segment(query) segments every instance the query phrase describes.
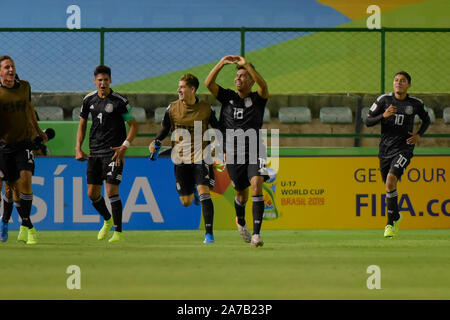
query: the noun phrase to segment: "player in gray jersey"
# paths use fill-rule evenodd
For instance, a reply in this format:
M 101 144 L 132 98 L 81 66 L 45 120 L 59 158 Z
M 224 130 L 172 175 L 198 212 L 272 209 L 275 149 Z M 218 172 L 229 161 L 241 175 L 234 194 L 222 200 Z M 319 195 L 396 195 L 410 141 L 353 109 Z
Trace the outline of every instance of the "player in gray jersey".
M 407 92 L 411 85 L 411 77 L 407 72 L 402 71 L 395 74 L 393 86 L 394 92 L 379 96 L 370 108 L 366 123 L 368 127 L 381 123 L 381 138 L 379 146 L 379 155 L 381 176 L 385 184 L 388 215 L 388 219 L 384 234 L 385 238 L 392 238 L 397 236 L 402 215 L 399 213 L 398 202 L 397 184 L 413 156 L 413 150 L 419 139 L 426 131 L 430 123 L 430 119 L 428 114 L 425 109 L 424 104 L 420 99 L 410 96 Z M 418 132 L 414 133 L 414 119 L 417 114 L 423 120 Z

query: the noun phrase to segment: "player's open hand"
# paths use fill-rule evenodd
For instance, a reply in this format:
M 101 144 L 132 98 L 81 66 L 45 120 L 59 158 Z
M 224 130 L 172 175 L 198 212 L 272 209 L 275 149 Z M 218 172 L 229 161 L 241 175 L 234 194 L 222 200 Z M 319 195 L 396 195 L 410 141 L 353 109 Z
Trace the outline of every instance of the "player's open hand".
M 114 156 L 113 154 L 112 160 L 115 161 L 115 165 L 118 166 L 120 166 L 123 162 L 126 150 L 127 150 L 127 147 L 122 145 L 123 146 L 115 147 L 111 147 L 111 149 L 115 151 Z
M 81 150 L 76 150 L 76 154 L 75 157 L 77 161 L 84 161 L 89 159 L 89 155 L 85 153 L 80 149 Z
M 406 141 L 406 143 L 409 145 L 413 145 L 417 144 L 418 140 L 419 142 L 420 135 L 416 133 L 411 132 L 407 132 L 411 135 Z
M 397 112 L 397 107 L 391 104 L 386 110 L 383 114 L 383 117 L 386 118 L 387 118 L 393 115 Z

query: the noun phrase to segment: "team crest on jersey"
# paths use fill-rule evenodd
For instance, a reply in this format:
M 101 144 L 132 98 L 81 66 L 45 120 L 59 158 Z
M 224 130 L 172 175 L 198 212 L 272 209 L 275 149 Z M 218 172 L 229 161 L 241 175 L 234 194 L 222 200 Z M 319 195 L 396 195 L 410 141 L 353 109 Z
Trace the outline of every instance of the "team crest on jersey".
M 231 100 L 228 102 L 232 105 L 234 105 L 234 101 L 232 100 Z
M 247 108 L 252 106 L 252 101 L 250 97 L 248 97 L 244 99 L 245 108 L 246 106 Z
M 409 105 L 405 107 L 405 113 L 408 115 L 412 115 L 413 113 L 413 107 Z
M 111 113 L 113 110 L 113 105 L 112 103 L 108 103 L 105 107 L 105 111 L 108 113 Z

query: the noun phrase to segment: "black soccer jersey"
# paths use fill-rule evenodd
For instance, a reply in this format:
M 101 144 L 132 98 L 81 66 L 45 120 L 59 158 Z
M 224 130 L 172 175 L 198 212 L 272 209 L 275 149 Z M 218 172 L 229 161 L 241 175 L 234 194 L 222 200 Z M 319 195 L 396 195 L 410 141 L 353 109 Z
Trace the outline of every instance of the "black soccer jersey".
M 268 100 L 263 98 L 256 92 L 251 92 L 247 97 L 243 98 L 240 97 L 237 92 L 229 89 L 225 89 L 219 86 L 217 98 L 222 104 L 219 121 L 220 127 L 224 137 L 225 145 L 225 151 L 229 149 L 234 144 L 235 154 L 243 152 L 245 147 L 245 154 L 248 155 L 249 149 L 249 140 L 246 140 L 245 146 L 240 146 L 237 143 L 236 138 L 234 143 L 226 139 L 227 129 L 231 129 L 235 130 L 242 129 L 244 132 L 252 128 L 256 134 L 258 146 L 260 137 L 259 131 L 262 127 L 265 108 L 267 101 Z
M 424 103 L 419 99 L 409 95 L 403 100 L 396 99 L 394 93 L 380 95 L 370 108 L 368 117 L 366 121 L 367 126 L 372 126 L 381 121 L 381 138 L 379 146 L 379 158 L 390 158 L 395 156 L 402 152 L 408 152 L 413 153 L 414 145 L 407 144 L 406 141 L 410 136 L 409 132 L 413 132 L 415 114 L 418 115 L 423 122 L 418 132 L 419 135 L 423 135 L 430 123 L 430 118 L 424 107 Z M 390 105 L 397 106 L 397 112 L 388 118 L 384 118 L 383 114 Z
M 89 145 L 91 154 L 103 154 L 112 152 L 110 147 L 116 147 L 122 145 L 126 137 L 126 129 L 124 121 L 128 121 L 132 119 L 129 115 L 130 107 L 126 98 L 119 94 L 111 90 L 110 94 L 105 98 L 100 98 L 95 90 L 84 98 L 80 114 L 80 118 L 88 119 L 89 113 L 92 115 L 92 125 L 90 131 Z

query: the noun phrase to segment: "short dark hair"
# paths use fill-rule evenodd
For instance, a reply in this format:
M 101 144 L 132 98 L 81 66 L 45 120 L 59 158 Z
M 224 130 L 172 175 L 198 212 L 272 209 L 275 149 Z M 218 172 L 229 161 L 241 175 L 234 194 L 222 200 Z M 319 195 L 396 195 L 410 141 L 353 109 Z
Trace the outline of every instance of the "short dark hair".
M 10 56 L 6 55 L 2 55 L 1 57 L 0 55 L 0 65 L 1 63 L 1 62 L 5 60 L 9 60 L 14 61 Z
M 245 69 L 245 68 L 246 67 L 242 66 L 237 65 L 236 69 L 238 70 Z M 256 69 L 252 63 L 249 63 L 249 64 L 256 72 Z
M 111 68 L 108 67 L 108 66 L 102 65 L 100 65 L 96 67 L 94 71 L 94 76 L 97 76 L 99 74 L 108 74 L 110 78 L 111 76 Z
M 184 81 L 186 82 L 188 86 L 193 87 L 197 90 L 199 86 L 199 81 L 197 77 L 192 74 L 188 73 L 188 74 L 183 75 L 180 81 Z
M 401 71 L 397 72 L 394 76 L 394 79 L 397 75 L 401 75 L 405 76 L 408 81 L 409 84 L 411 84 L 411 76 L 405 71 Z

